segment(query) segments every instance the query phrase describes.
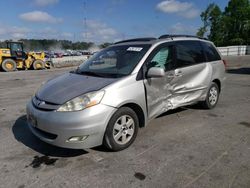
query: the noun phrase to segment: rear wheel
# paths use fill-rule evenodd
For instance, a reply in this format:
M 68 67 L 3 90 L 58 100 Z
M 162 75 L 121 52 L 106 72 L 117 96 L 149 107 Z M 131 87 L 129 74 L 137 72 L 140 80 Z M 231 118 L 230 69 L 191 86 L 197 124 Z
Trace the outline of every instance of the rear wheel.
M 45 68 L 45 64 L 44 61 L 40 60 L 35 60 L 33 63 L 33 69 L 36 70 L 44 69 Z
M 130 146 L 134 141 L 137 135 L 139 125 L 139 121 L 137 116 L 135 112 L 130 108 L 126 107 L 122 107 L 112 116 L 108 124 L 104 137 L 104 144 L 107 148 L 111 150 L 116 151 L 122 150 Z
M 14 71 L 18 68 L 17 67 L 16 62 L 12 59 L 6 59 L 2 62 L 1 66 L 3 70 L 7 72 Z
M 201 102 L 202 106 L 206 109 L 211 109 L 215 107 L 218 101 L 219 97 L 219 89 L 217 84 L 213 82 L 210 87 L 209 89 L 205 100 Z

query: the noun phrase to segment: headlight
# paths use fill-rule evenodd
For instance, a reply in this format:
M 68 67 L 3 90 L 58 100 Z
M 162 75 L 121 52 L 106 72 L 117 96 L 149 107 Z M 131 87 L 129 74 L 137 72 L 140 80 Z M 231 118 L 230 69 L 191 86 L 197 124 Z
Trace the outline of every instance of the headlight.
M 96 91 L 98 92 L 93 92 L 82 95 L 71 100 L 62 105 L 57 111 L 61 112 L 72 111 L 79 111 L 92 106 L 96 105 L 100 103 L 104 95 L 104 91 Z

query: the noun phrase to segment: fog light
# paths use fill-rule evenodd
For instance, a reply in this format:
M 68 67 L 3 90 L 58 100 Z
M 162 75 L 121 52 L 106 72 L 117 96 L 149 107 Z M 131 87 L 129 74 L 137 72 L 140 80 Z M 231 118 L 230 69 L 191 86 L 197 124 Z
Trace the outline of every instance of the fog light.
M 70 137 L 66 142 L 82 142 L 89 136 L 72 136 L 74 137 Z

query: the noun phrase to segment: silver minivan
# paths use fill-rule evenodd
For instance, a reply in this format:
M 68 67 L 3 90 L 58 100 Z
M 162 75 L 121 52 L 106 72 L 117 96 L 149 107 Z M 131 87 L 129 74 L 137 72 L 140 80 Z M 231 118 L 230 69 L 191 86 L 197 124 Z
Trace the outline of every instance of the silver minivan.
M 34 135 L 46 142 L 58 146 L 68 148 L 89 148 L 103 144 L 109 149 L 116 151 L 124 149 L 131 145 L 137 136 L 138 128 L 146 126 L 148 122 L 166 111 L 190 104 L 201 103 L 203 107 L 210 109 L 216 106 L 223 84 L 225 77 L 225 65 L 213 43 L 205 39 L 191 36 L 177 35 L 164 35 L 159 38 L 140 38 L 123 41 L 118 42 L 111 46 L 102 50 L 94 55 L 88 60 L 82 64 L 74 71 L 69 72 L 50 80 L 41 87 L 27 105 L 27 115 L 28 125 Z

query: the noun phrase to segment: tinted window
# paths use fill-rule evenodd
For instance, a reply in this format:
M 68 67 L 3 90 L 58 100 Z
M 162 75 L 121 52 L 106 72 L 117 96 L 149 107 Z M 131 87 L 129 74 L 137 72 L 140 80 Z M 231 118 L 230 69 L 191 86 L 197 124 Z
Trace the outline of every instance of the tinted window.
M 203 47 L 208 61 L 214 61 L 221 60 L 221 58 L 214 46 L 212 44 L 204 42 L 202 42 L 202 45 Z
M 160 67 L 165 69 L 163 70 L 167 70 L 171 69 L 173 61 L 173 47 L 171 46 L 163 46 L 165 47 L 160 47 L 155 50 L 151 55 L 150 62 L 149 60 L 148 68 L 153 67 Z
M 202 48 L 199 41 L 179 41 L 181 42 L 176 42 L 176 59 L 177 65 L 178 67 L 187 66 L 200 63 L 205 62 L 205 58 L 203 53 Z

